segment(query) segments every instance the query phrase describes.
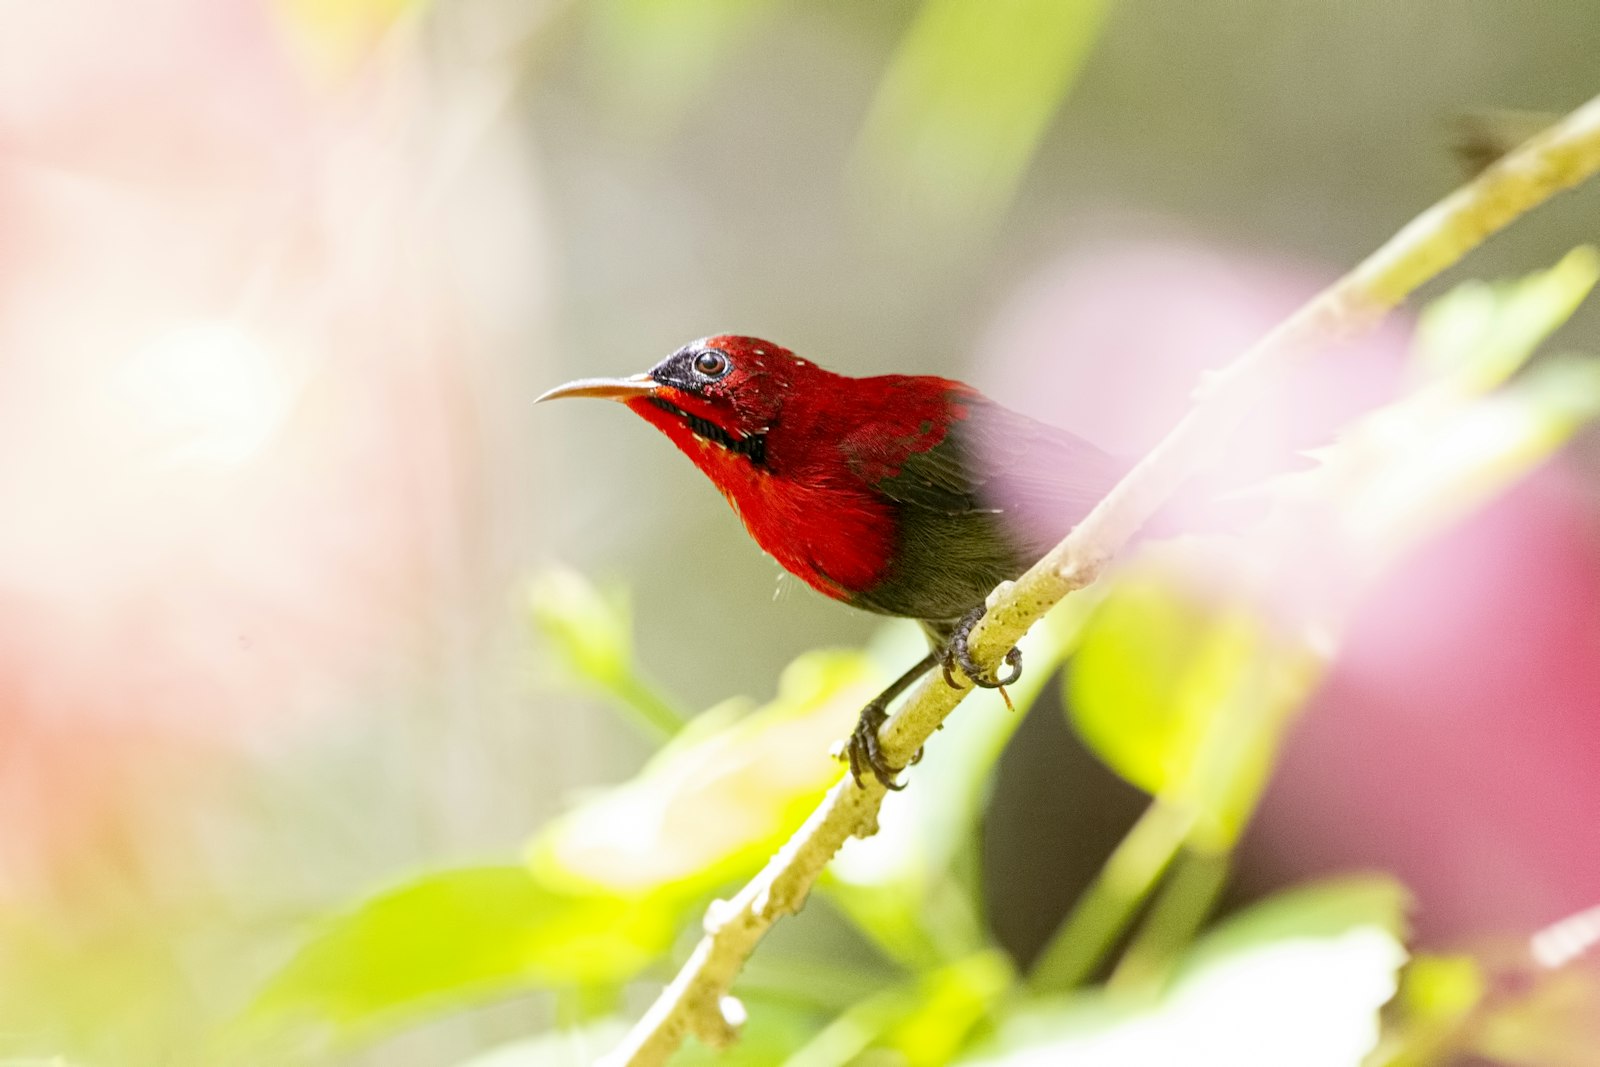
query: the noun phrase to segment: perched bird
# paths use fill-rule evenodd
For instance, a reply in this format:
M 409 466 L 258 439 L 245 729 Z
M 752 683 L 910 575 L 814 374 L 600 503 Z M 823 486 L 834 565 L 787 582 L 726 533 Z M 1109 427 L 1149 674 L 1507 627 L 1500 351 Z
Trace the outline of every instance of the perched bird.
M 864 708 L 845 752 L 858 785 L 864 768 L 892 789 L 901 769 L 887 763 L 877 737 L 891 702 L 925 672 L 942 664 L 949 684 L 955 665 L 978 685 L 999 688 L 1020 675 L 1020 652 L 1010 650 L 1005 677 L 988 678 L 967 652 L 967 634 L 983 613 L 986 595 L 1000 582 L 1017 577 L 1088 513 L 1130 465 L 1076 436 L 1006 409 L 961 382 L 937 377 L 897 375 L 857 378 L 829 372 L 771 341 L 721 334 L 687 344 L 645 373 L 625 378 L 583 379 L 554 388 L 537 399 L 596 397 L 621 401 L 668 436 L 722 492 L 758 544 L 785 568 L 825 595 L 870 612 L 918 619 L 930 639 L 931 652 Z

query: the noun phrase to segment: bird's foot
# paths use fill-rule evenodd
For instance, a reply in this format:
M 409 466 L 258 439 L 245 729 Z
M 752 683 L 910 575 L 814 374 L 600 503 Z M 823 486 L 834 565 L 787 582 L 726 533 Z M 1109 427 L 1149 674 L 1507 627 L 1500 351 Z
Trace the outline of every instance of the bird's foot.
M 862 785 L 864 771 L 869 772 L 887 789 L 897 791 L 906 786 L 898 780 L 898 775 L 906 768 L 894 766 L 887 761 L 879 737 L 879 730 L 889 717 L 884 703 L 881 699 L 867 704 L 862 710 L 857 724 L 845 745 L 843 756 L 848 761 L 851 775 L 858 787 Z M 919 762 L 923 754 L 920 748 L 909 761 L 909 765 Z
M 957 666 L 977 687 L 999 689 L 1017 682 L 1022 673 L 1020 649 L 1013 647 L 1005 655 L 1002 662 L 1009 672 L 990 678 L 985 668 L 974 660 L 968 642 L 972 630 L 985 614 L 986 606 L 980 605 L 965 615 L 956 623 L 943 653 L 942 668 L 946 683 L 953 688 L 961 688 L 954 678 L 953 671 Z

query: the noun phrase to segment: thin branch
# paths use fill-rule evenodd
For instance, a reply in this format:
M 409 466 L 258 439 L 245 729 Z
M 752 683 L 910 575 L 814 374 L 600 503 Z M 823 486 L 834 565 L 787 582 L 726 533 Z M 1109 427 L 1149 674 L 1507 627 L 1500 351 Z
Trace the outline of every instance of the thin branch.
M 1142 525 L 1208 457 L 1253 406 L 1270 371 L 1328 341 L 1371 326 L 1412 293 L 1518 217 L 1600 170 L 1600 100 L 1598 96 L 1414 220 L 1361 264 L 1206 382 L 1190 412 L 1061 543 L 1015 582 L 997 588 L 971 643 L 979 663 L 994 664 L 1062 597 L 1093 582 Z M 714 902 L 705 915 L 706 934 L 674 980 L 604 1064 L 610 1067 L 663 1065 L 689 1032 L 718 1048 L 735 1041 L 744 1010 L 728 992 L 745 961 L 777 918 L 797 911 L 826 865 L 848 837 L 872 835 L 885 790 L 872 780 L 857 788 L 846 774 L 792 838 L 733 900 Z M 902 763 L 923 744 L 970 690 L 949 688 L 934 672 L 907 700 L 880 732 L 888 759 Z

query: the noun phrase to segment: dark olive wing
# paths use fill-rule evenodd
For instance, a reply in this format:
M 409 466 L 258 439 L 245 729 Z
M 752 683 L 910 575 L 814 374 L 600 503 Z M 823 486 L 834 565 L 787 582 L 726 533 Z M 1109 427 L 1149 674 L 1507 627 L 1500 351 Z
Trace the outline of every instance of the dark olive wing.
M 896 504 L 899 539 L 897 565 L 887 582 L 859 599 L 862 607 L 926 619 L 954 618 L 974 606 L 1000 581 L 1014 578 L 1080 521 L 1117 480 L 1128 465 L 1078 437 L 999 406 L 977 394 L 953 390 L 948 396 L 947 431 L 931 445 L 906 453 L 906 443 L 853 433 L 842 445 L 853 469 L 882 472 L 870 480 L 876 492 Z
M 949 397 L 951 416 L 946 434 L 936 445 L 903 458 L 894 474 L 877 482 L 876 489 L 898 502 L 949 516 L 977 512 L 1002 516 L 1023 544 L 1051 545 L 1087 514 L 1128 469 L 1128 463 L 1103 451 L 1082 438 L 1003 407 L 977 394 L 954 393 Z

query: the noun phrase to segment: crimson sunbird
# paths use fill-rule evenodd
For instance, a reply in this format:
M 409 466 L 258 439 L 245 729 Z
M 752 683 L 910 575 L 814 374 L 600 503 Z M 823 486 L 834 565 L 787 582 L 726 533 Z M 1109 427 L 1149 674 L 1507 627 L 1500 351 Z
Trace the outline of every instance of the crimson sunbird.
M 931 652 L 864 708 L 844 752 L 857 785 L 865 768 L 888 788 L 897 788 L 900 769 L 887 763 L 877 736 L 892 701 L 927 671 L 941 664 L 951 685 L 956 664 L 977 685 L 996 689 L 1020 677 L 1020 653 L 1014 648 L 1005 657 L 1006 674 L 991 678 L 972 660 L 966 641 L 995 585 L 1019 576 L 1085 516 L 1130 466 L 1079 437 L 1000 406 L 962 382 L 932 376 L 894 375 L 858 378 L 830 372 L 772 342 L 746 336 L 716 335 L 687 344 L 641 375 L 572 381 L 537 398 L 594 397 L 619 400 L 667 435 L 721 491 L 757 543 L 786 569 L 826 596 L 868 611 L 918 620 L 929 637 Z

